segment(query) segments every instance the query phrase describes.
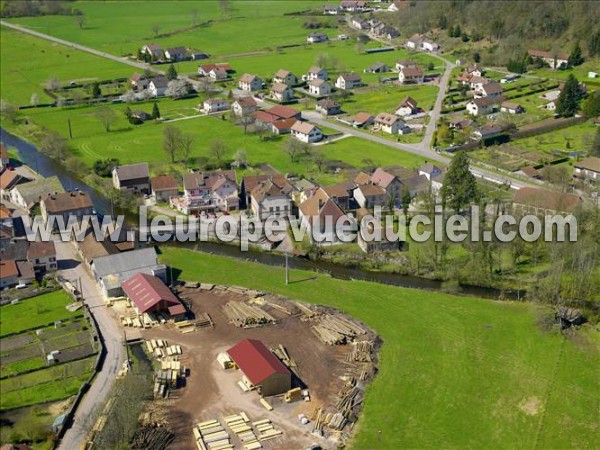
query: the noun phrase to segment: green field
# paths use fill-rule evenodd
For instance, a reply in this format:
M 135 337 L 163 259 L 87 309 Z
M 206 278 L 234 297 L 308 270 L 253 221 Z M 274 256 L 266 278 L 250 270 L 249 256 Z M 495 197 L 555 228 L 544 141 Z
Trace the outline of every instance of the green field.
M 433 106 L 439 89 L 435 86 L 425 85 L 409 85 L 405 86 L 385 85 L 373 91 L 369 92 L 358 92 L 346 99 L 340 101 L 344 112 L 351 114 L 355 114 L 359 112 L 367 112 L 375 116 L 381 112 L 387 112 L 393 114 L 398 106 L 405 97 L 409 96 L 416 100 L 420 108 L 427 112 Z
M 72 302 L 63 290 L 59 290 L 32 298 L 23 300 L 14 305 L 7 305 L 0 307 L 0 337 L 10 334 L 51 324 L 58 320 L 82 316 L 82 311 L 70 312 L 65 307 Z
M 133 68 L 109 60 L 53 43 L 9 29 L 0 27 L 0 58 L 2 62 L 0 66 L 0 95 L 2 99 L 20 105 L 29 105 L 33 93 L 37 93 L 41 103 L 54 101 L 43 92 L 44 84 L 50 77 L 54 76 L 65 84 L 75 80 L 83 81 L 102 80 L 130 76 L 133 72 Z
M 2 394 L 0 398 L 0 409 L 10 409 L 58 400 L 74 395 L 79 389 L 82 383 L 90 377 L 95 363 L 95 356 L 84 359 L 39 370 L 26 374 L 0 380 L 0 390 Z
M 590 147 L 595 135 L 597 128 L 591 119 L 586 122 L 546 133 L 536 136 L 514 140 L 512 145 L 534 151 L 540 151 L 548 153 L 553 150 L 570 151 L 587 151 Z M 567 148 L 567 141 L 571 147 Z
M 276 293 L 297 299 L 339 308 L 373 328 L 383 339 L 379 374 L 368 388 L 365 406 L 352 447 L 359 449 L 428 448 L 592 448 L 595 444 L 599 398 L 597 385 L 598 337 L 593 342 L 584 331 L 575 339 L 565 338 L 557 334 L 542 332 L 536 324 L 537 317 L 546 310 L 535 305 L 481 300 L 355 281 L 341 281 L 311 272 L 291 271 L 291 284 L 284 286 L 284 269 L 164 247 L 162 260 L 183 271 L 179 279 L 239 285 Z

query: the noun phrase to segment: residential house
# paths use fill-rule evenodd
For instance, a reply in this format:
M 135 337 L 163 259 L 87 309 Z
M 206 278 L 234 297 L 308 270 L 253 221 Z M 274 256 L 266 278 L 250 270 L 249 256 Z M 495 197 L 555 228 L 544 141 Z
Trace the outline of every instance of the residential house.
M 335 86 L 340 89 L 345 90 L 356 88 L 362 86 L 362 82 L 360 76 L 354 72 L 344 73 L 339 75 L 336 81 Z
M 472 134 L 473 139 L 482 140 L 498 136 L 503 132 L 502 128 L 500 126 L 486 125 L 477 130 L 475 130 Z
M 91 271 L 105 297 L 112 298 L 123 296 L 122 284 L 131 277 L 137 274 L 142 273 L 158 277 L 162 279 L 166 279 L 166 266 L 160 263 L 154 246 L 125 252 L 96 257 L 91 264 Z
M 398 177 L 391 173 L 386 171 L 379 167 L 374 171 L 369 180 L 370 183 L 377 185 L 385 189 L 387 198 L 393 198 L 396 202 L 400 200 L 402 196 L 403 191 L 403 187 L 402 183 Z
M 406 97 L 398 106 L 395 111 L 395 115 L 402 117 L 409 116 L 418 112 L 418 106 L 416 101 L 411 97 Z
M 525 111 L 523 107 L 519 104 L 513 102 L 505 101 L 501 103 L 500 108 L 501 112 L 506 112 L 510 114 L 520 114 L 524 112 Z
M 250 194 L 253 190 L 258 188 L 262 184 L 270 180 L 274 182 L 278 186 L 283 187 L 291 192 L 294 188 L 285 177 L 284 175 L 278 172 L 271 173 L 267 173 L 258 175 L 252 175 L 243 177 L 240 183 L 240 201 L 241 199 L 240 208 L 243 209 L 251 208 L 251 199 Z
M 393 0 L 390 4 L 387 9 L 387 11 L 394 12 L 400 11 L 400 10 L 405 8 L 408 7 L 408 1 L 406 0 Z
M 530 214 L 541 215 L 561 213 L 571 214 L 582 204 L 582 198 L 576 194 L 570 194 L 530 187 L 522 187 L 513 194 L 513 209 L 524 214 Z
M 389 72 L 389 66 L 384 63 L 380 62 L 375 62 L 368 67 L 364 69 L 364 72 L 369 73 L 382 73 Z
M 270 92 L 271 97 L 278 102 L 283 103 L 291 101 L 294 97 L 294 92 L 292 88 L 288 85 L 283 83 L 276 83 L 271 87 Z
M 39 203 L 42 197 L 50 193 L 55 194 L 66 192 L 65 191 L 57 176 L 46 178 L 41 178 L 37 180 L 15 186 L 14 188 L 10 190 L 9 201 L 19 207 L 30 210 Z
M 278 119 L 289 119 L 294 118 L 300 121 L 301 117 L 301 112 L 293 108 L 282 105 L 276 105 L 264 111 Z
M 320 141 L 323 137 L 322 131 L 315 125 L 308 122 L 303 122 L 297 121 L 291 128 L 291 133 L 293 137 L 303 142 L 308 143 L 312 143 Z
M 310 94 L 318 97 L 328 95 L 331 93 L 331 87 L 327 81 L 319 78 L 317 79 L 311 80 L 307 83 L 308 85 L 308 89 Z
M 600 158 L 596 157 L 590 157 L 577 162 L 574 165 L 574 173 L 575 177 L 585 179 L 583 180 L 589 181 L 596 182 L 600 181 Z
M 443 170 L 438 166 L 428 162 L 427 162 L 420 166 L 418 170 L 418 174 L 424 176 L 429 180 L 438 176 L 442 174 Z
M 332 199 L 343 211 L 350 209 L 350 203 L 355 183 L 346 181 L 348 182 L 342 182 L 331 185 L 321 187 L 316 190 L 315 195 L 321 196 L 322 200 Z
M 55 270 L 57 269 L 57 265 L 56 250 L 54 241 L 42 242 L 36 242 L 38 241 L 30 243 L 27 254 L 27 259 L 33 266 L 35 273 L 43 273 Z
M 137 164 L 133 164 L 115 167 L 112 172 L 113 186 L 117 189 L 123 191 L 132 191 L 136 193 L 142 193 L 147 194 L 150 190 L 150 180 L 148 164 L 146 163 L 139 163 Z
M 391 26 L 387 25 L 385 25 L 380 29 L 376 31 L 375 35 L 381 37 L 385 38 L 389 40 L 394 39 L 400 36 L 400 32 L 395 28 Z
M 157 44 L 145 44 L 141 49 L 141 53 L 145 55 L 149 55 L 153 61 L 161 60 L 163 58 L 164 54 L 164 53 L 161 46 Z
M 336 102 L 330 99 L 322 99 L 317 102 L 316 106 L 316 110 L 326 116 L 333 115 L 341 113 L 341 109 L 340 105 Z
M 484 84 L 478 89 L 474 93 L 474 98 L 489 97 L 493 98 L 497 98 L 501 96 L 503 92 L 503 88 L 499 83 L 493 82 L 489 82 Z
M 273 83 L 280 83 L 285 84 L 291 87 L 297 83 L 297 77 L 293 73 L 289 71 L 284 69 L 279 69 L 275 74 L 273 78 Z
M 198 72 L 199 76 L 210 77 L 215 78 L 215 75 L 211 75 L 211 73 L 215 74 L 219 73 L 220 74 L 226 73 L 224 79 L 228 77 L 228 73 L 232 70 L 229 63 L 218 63 L 214 64 L 199 65 Z
M 398 117 L 392 114 L 381 112 L 376 116 L 375 121 L 375 125 L 379 127 L 379 129 L 385 133 L 392 134 L 398 134 L 405 126 L 405 122 Z
M 172 205 L 185 214 L 197 215 L 200 211 L 230 211 L 239 209 L 239 200 L 237 187 L 236 174 L 234 170 L 219 170 L 211 172 L 192 172 L 183 175 L 184 195 L 182 199 L 171 199 Z
M 415 34 L 410 37 L 406 40 L 405 46 L 410 49 L 414 49 L 416 50 L 421 49 L 421 45 L 425 36 L 421 34 Z
M 353 192 L 353 197 L 362 208 L 371 209 L 377 206 L 383 206 L 387 204 L 387 194 L 384 188 L 376 184 L 363 184 L 356 187 Z
M 160 175 L 152 178 L 151 181 L 151 192 L 153 197 L 159 202 L 169 201 L 170 197 L 177 197 L 179 189 L 179 185 L 175 178 L 169 175 Z
M 250 192 L 250 205 L 253 213 L 259 220 L 263 221 L 270 217 L 286 218 L 292 215 L 292 201 L 291 194 L 294 190 L 293 186 L 286 180 L 281 177 L 273 177 L 259 182 Z
M 485 74 L 485 70 L 479 65 L 477 64 L 476 64 L 466 67 L 464 71 L 472 76 L 481 77 Z
M 400 71 L 406 68 L 417 68 L 419 67 L 417 63 L 413 61 L 409 60 L 398 60 L 395 65 L 396 69 L 396 70 Z
M 424 73 L 423 69 L 418 67 L 412 68 L 407 67 L 400 70 L 399 75 L 399 81 L 404 84 L 415 83 L 422 83 L 424 80 Z
M 340 4 L 340 9 L 344 11 L 352 12 L 359 11 L 364 11 L 367 7 L 367 3 L 366 1 L 358 0 L 342 0 Z
M 356 128 L 362 128 L 366 127 L 375 123 L 375 118 L 371 115 L 365 112 L 361 112 L 357 114 L 352 118 L 352 126 Z
M 516 173 L 530 178 L 535 179 L 541 180 L 543 178 L 541 173 L 534 167 L 530 165 L 531 166 L 527 166 L 523 167 L 518 171 Z
M 323 13 L 326 15 L 337 15 L 338 13 L 338 8 L 334 6 L 325 6 L 323 10 Z
M 15 186 L 32 181 L 31 179 L 26 177 L 22 175 L 18 172 L 14 170 L 5 170 L 0 173 L 0 186 L 1 198 L 5 199 L 10 201 L 10 192 Z
M 227 100 L 223 98 L 216 97 L 214 98 L 210 98 L 204 101 L 202 109 L 208 114 L 228 110 L 229 106 Z
M 363 19 L 360 17 L 353 17 L 351 20 L 351 26 L 356 29 L 363 30 L 368 30 L 370 29 L 370 25 L 368 21 Z
M 147 89 L 150 81 L 150 79 L 144 75 L 143 75 L 139 73 L 134 73 L 130 78 L 130 82 L 133 89 L 137 91 L 141 91 Z
M 277 135 L 290 134 L 292 127 L 299 121 L 293 117 L 289 119 L 276 119 L 268 124 L 267 128 L 273 133 Z
M 306 80 L 310 81 L 311 80 L 320 79 L 327 80 L 328 78 L 328 74 L 326 70 L 320 67 L 316 66 L 312 66 L 309 70 L 306 75 Z
M 166 77 L 162 76 L 158 76 L 150 80 L 147 90 L 153 97 L 157 97 L 164 96 L 168 86 L 169 81 Z
M 328 199 L 324 200 L 321 196 L 315 195 L 299 205 L 299 218 L 301 222 L 305 224 L 310 240 L 321 245 L 328 245 L 335 244 L 340 242 L 336 232 L 338 223 L 346 223 L 350 224 L 354 221 L 350 216 L 346 215 L 332 199 Z
M 544 51 L 536 50 L 528 50 L 529 56 L 533 59 L 541 59 L 553 69 L 566 68 L 568 64 L 569 55 L 565 53 L 556 53 Z
M 238 86 L 240 90 L 246 91 L 250 92 L 262 89 L 263 83 L 261 79 L 257 76 L 246 73 L 239 79 Z
M 42 197 L 40 204 L 41 215 L 45 223 L 51 217 L 61 217 L 65 224 L 70 218 L 74 217 L 79 220 L 85 216 L 90 216 L 94 214 L 93 204 L 91 199 L 87 193 L 82 191 L 76 191 L 72 192 L 66 192 L 54 194 L 47 194 Z
M 386 228 L 381 224 L 368 223 L 367 228 L 361 228 L 358 233 L 357 238 L 357 245 L 367 254 L 379 252 L 385 252 L 400 250 L 400 240 L 396 238 L 397 234 L 393 226 Z M 381 236 L 381 239 L 372 239 L 371 236 Z
M 186 310 L 184 306 L 162 279 L 147 273 L 138 273 L 123 281 L 122 286 L 123 293 L 127 296 L 133 305 L 137 315 L 157 313 L 162 314 L 167 314 L 176 320 L 182 320 L 185 318 Z
M 448 125 L 450 129 L 462 130 L 473 125 L 473 121 L 469 119 L 466 119 L 462 117 L 455 117 L 448 120 Z
M 466 111 L 470 114 L 474 116 L 479 116 L 489 114 L 494 112 L 497 108 L 498 103 L 498 99 L 494 97 L 483 97 L 479 98 L 476 98 L 470 101 L 466 105 Z
M 183 47 L 176 47 L 172 48 L 167 48 L 164 53 L 167 60 L 171 62 L 176 62 L 185 60 L 189 59 L 187 49 Z
M 491 82 L 491 80 L 487 78 L 483 77 L 474 76 L 470 76 L 469 78 L 469 82 L 468 82 L 470 89 L 474 90 L 475 92 L 476 93 L 482 91 L 484 85 L 485 85 Z
M 131 118 L 133 118 L 137 119 L 142 122 L 152 119 L 152 115 L 142 110 L 135 110 L 131 112 Z
M 328 37 L 325 33 L 319 32 L 314 32 L 307 36 L 307 43 L 312 43 L 310 44 L 328 41 Z
M 215 81 L 220 81 L 225 80 L 229 78 L 229 75 L 227 71 L 223 69 L 219 68 L 214 68 L 209 71 L 208 76 L 210 78 Z
M 421 43 L 421 49 L 426 51 L 433 52 L 438 51 L 440 47 L 437 43 L 430 39 L 426 37 L 425 36 Z
M 258 110 L 257 104 L 253 97 L 249 96 L 241 97 L 235 100 L 232 105 L 232 109 L 234 114 L 239 117 L 244 117 L 248 116 L 254 112 Z
M 35 278 L 33 267 L 31 263 L 27 261 L 18 261 L 7 259 L 2 259 L 0 262 L 0 289 L 8 288 L 20 285 L 30 284 Z
M 194 61 L 199 60 L 208 59 L 209 57 L 209 55 L 201 51 L 196 51 L 198 52 L 192 52 L 190 56 L 190 59 Z

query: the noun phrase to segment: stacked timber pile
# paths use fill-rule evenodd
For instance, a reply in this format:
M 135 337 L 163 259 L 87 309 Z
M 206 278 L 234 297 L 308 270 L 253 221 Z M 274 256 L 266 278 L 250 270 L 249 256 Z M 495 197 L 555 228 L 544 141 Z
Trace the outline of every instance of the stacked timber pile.
M 158 450 L 166 450 L 175 438 L 174 434 L 164 428 L 149 427 L 147 426 L 138 429 L 132 438 L 131 449 Z
M 213 323 L 208 313 L 205 312 L 200 314 L 196 317 L 195 324 L 197 328 L 213 327 Z
M 258 441 L 263 442 L 279 437 L 284 433 L 282 431 L 275 428 L 270 419 L 265 419 L 263 420 L 257 421 L 252 424 L 258 433 Z
M 300 312 L 300 318 L 302 321 L 306 321 L 313 318 L 318 316 L 319 312 L 312 309 L 311 307 L 300 302 L 294 302 Z
M 224 313 L 228 318 L 231 323 L 238 327 L 242 327 L 247 328 L 259 326 L 268 323 L 274 323 L 276 322 L 275 318 L 257 306 L 247 304 L 243 302 L 234 301 L 230 301 L 223 306 Z
M 299 378 L 301 378 L 298 369 L 297 365 L 295 360 L 289 356 L 289 354 L 286 349 L 283 345 L 279 344 L 279 346 L 274 348 L 269 349 L 274 353 L 283 363 L 286 366 Z
M 193 432 L 196 443 L 199 450 L 230 450 L 234 449 L 234 445 L 231 443 L 229 434 L 218 420 L 211 420 L 202 422 L 193 427 Z
M 356 386 L 342 389 L 339 394 L 339 399 L 336 405 L 338 412 L 333 416 L 328 424 L 331 429 L 342 430 L 347 423 L 351 422 L 355 422 L 359 411 L 361 409 L 363 400 L 363 390 Z
M 312 327 L 313 330 L 319 339 L 326 344 L 331 345 L 340 345 L 352 341 L 356 336 L 366 334 L 366 332 L 363 328 L 342 317 L 330 314 L 327 314 L 321 318 L 320 322 Z
M 239 412 L 241 413 L 223 417 L 223 419 L 228 427 L 238 438 L 243 443 L 245 450 L 256 450 L 262 448 L 262 446 L 259 441 L 253 430 L 249 424 L 250 421 L 248 417 L 244 412 Z
M 345 355 L 345 362 L 373 362 L 373 355 L 374 343 L 371 341 L 360 341 L 353 343 L 354 349 Z

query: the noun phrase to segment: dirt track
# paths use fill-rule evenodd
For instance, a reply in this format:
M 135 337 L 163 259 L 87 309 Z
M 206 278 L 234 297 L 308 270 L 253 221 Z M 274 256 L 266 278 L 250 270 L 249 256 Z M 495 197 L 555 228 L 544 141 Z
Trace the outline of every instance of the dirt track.
M 274 308 L 264 307 L 270 314 L 278 319 L 278 323 L 250 329 L 238 328 L 229 323 L 222 310 L 224 303 L 233 300 L 246 300 L 244 296 L 230 292 L 183 289 L 181 297 L 190 302 L 195 313 L 207 312 L 214 323 L 214 328 L 203 329 L 184 335 L 172 328 L 161 327 L 142 331 L 145 339 L 157 338 L 168 340 L 169 344 L 180 344 L 183 349 L 183 362 L 190 370 L 187 386 L 175 392 L 174 399 L 167 401 L 170 405 L 168 414 L 170 426 L 177 436 L 172 448 L 183 449 L 195 449 L 191 429 L 194 423 L 241 411 L 246 412 L 253 421 L 269 417 L 277 427 L 284 431 L 284 437 L 266 444 L 265 448 L 302 448 L 317 442 L 327 448 L 334 448 L 333 443 L 311 434 L 312 424 L 302 425 L 298 419 L 298 414 L 303 413 L 309 416 L 317 406 L 335 404 L 337 393 L 344 383 L 341 377 L 348 369 L 342 358 L 349 350 L 349 345 L 331 346 L 323 344 L 310 330 L 311 322 L 303 322 L 297 316 L 291 317 Z M 244 338 L 260 339 L 268 346 L 284 345 L 291 357 L 295 359 L 301 379 L 309 389 L 311 401 L 286 404 L 276 397 L 269 398 L 275 409 L 269 413 L 260 405 L 258 393 L 253 392 L 243 393 L 236 383 L 242 377 L 238 371 L 225 371 L 219 367 L 216 357 L 219 352 L 226 350 Z

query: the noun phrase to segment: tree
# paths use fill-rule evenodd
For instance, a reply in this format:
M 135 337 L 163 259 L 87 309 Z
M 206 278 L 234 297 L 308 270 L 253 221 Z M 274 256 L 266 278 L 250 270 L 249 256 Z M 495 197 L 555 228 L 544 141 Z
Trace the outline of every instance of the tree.
M 438 27 L 443 30 L 444 29 L 446 29 L 448 25 L 448 22 L 446 16 L 442 14 L 439 18 L 438 21 Z
M 127 106 L 124 111 L 125 118 L 129 120 L 132 117 L 133 113 L 130 107 L 128 106 Z
M 177 79 L 176 79 L 169 82 L 166 90 L 165 91 L 165 95 L 170 97 L 174 99 L 179 99 L 185 97 L 188 93 L 188 89 L 186 81 Z
M 210 146 L 210 156 L 216 160 L 218 167 L 222 167 L 223 161 L 226 151 L 226 146 L 224 142 L 219 139 L 215 139 L 217 140 L 213 140 Z
M 161 114 L 158 105 L 159 104 L 155 101 L 153 104 L 153 108 L 152 111 L 151 116 L 153 119 L 157 119 L 161 117 Z
M 85 14 L 81 13 L 76 16 L 76 22 L 80 29 L 83 29 L 86 22 Z
M 235 154 L 234 157 L 234 162 L 236 167 L 240 168 L 244 168 L 248 166 L 248 161 L 246 151 L 243 149 L 238 149 Z
M 117 116 L 114 110 L 106 106 L 104 106 L 97 109 L 95 113 L 96 118 L 101 122 L 104 127 L 106 132 L 110 132 L 110 126 L 114 123 L 117 118 Z
M 600 128 L 597 128 L 596 132 L 595 137 L 590 150 L 590 154 L 593 156 L 599 156 L 600 158 Z
M 156 37 L 158 37 L 160 29 L 160 25 L 156 24 L 155 24 L 153 25 L 152 25 L 151 29 L 155 36 Z
M 443 204 L 448 204 L 454 211 L 459 212 L 467 205 L 476 200 L 479 196 L 475 176 L 469 171 L 469 160 L 466 151 L 459 151 L 454 156 L 444 179 L 444 182 L 440 192 Z
M 53 75 L 49 77 L 45 84 L 46 89 L 50 91 L 55 91 L 59 89 L 60 87 L 60 83 L 57 77 Z
M 404 215 L 406 218 L 408 215 L 408 211 L 411 201 L 411 195 L 409 189 L 405 188 L 403 189 L 402 198 L 402 207 Z
M 499 40 L 500 39 L 502 38 L 504 30 L 504 21 L 499 18 L 495 18 L 491 23 L 490 28 L 490 32 L 492 36 Z
M 579 83 L 576 77 L 572 74 L 570 74 L 560 94 L 556 103 L 556 112 L 564 117 L 570 117 L 576 114 L 579 108 L 580 94 L 579 87 Z
M 170 65 L 167 70 L 165 75 L 168 80 L 173 80 L 177 79 L 178 75 L 178 74 L 174 65 L 175 64 L 170 64 Z
M 473 61 L 476 63 L 480 63 L 481 59 L 481 56 L 479 52 L 474 52 L 472 56 L 473 56 Z
M 315 150 L 312 156 L 313 160 L 319 171 L 321 173 L 322 169 L 326 162 L 326 159 L 324 153 L 320 150 Z
M 435 68 L 435 64 L 433 62 L 429 62 L 427 66 L 427 70 L 430 71 L 434 70 Z
M 37 107 L 39 103 L 39 96 L 36 92 L 32 93 L 30 100 L 30 104 L 35 107 Z
M 57 133 L 51 131 L 47 131 L 42 137 L 40 141 L 41 149 L 43 153 L 49 156 L 54 159 L 60 160 L 64 160 L 65 156 L 67 152 L 67 145 L 66 140 L 62 136 Z
M 187 133 L 183 134 L 183 132 L 180 137 L 178 145 L 181 152 L 183 162 L 186 164 L 189 162 L 190 157 L 194 141 L 194 135 Z
M 163 131 L 163 149 L 169 158 L 171 163 L 175 163 L 176 153 L 180 144 L 182 134 L 180 129 L 172 125 L 168 124 Z
M 582 55 L 582 50 L 579 41 L 577 41 L 574 46 L 572 51 L 568 59 L 568 65 L 574 67 L 580 65 L 584 62 L 584 59 Z
M 94 82 L 92 85 L 91 89 L 91 93 L 92 97 L 97 98 L 101 96 L 101 90 L 100 86 L 98 82 Z
M 297 161 L 299 154 L 301 150 L 301 142 L 294 138 L 292 138 L 284 142 L 283 147 L 284 152 L 289 156 L 292 163 L 294 163 Z
M 135 92 L 134 94 L 133 90 L 128 90 L 128 91 L 124 93 L 121 97 L 124 102 L 129 103 L 133 103 L 136 99 Z
M 318 67 L 325 68 L 328 60 L 329 59 L 328 55 L 323 53 L 319 53 L 316 58 L 315 61 L 315 62 Z
M 600 115 L 600 90 L 596 90 L 585 100 L 582 106 L 582 112 L 588 117 L 595 117 Z
M 595 56 L 600 54 L 600 30 L 592 34 L 588 42 L 588 52 L 591 57 Z
M 202 77 L 198 82 L 197 86 L 198 91 L 204 93 L 207 98 L 210 98 L 213 91 L 214 84 L 213 80 L 207 77 Z

